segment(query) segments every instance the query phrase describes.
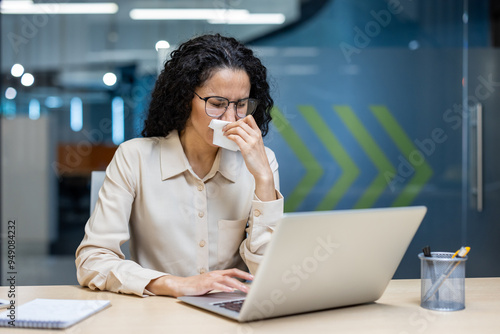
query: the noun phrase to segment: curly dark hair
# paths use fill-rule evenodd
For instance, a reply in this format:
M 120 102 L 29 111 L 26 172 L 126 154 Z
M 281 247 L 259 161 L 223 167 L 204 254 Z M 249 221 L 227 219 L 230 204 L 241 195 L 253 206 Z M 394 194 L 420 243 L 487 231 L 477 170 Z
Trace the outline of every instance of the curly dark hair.
M 249 77 L 251 86 L 250 97 L 260 101 L 253 115 L 264 137 L 267 133 L 271 117 L 270 113 L 273 106 L 273 101 L 270 95 L 270 89 L 267 79 L 267 69 L 258 58 L 254 56 L 253 51 L 246 47 L 234 38 L 214 34 L 199 36 L 181 44 L 178 49 L 173 51 L 169 60 L 165 63 L 164 68 L 156 81 L 144 126 L 142 133 L 143 137 L 167 136 L 171 130 L 183 131 L 191 112 L 191 103 L 196 88 L 202 86 L 217 70 L 225 68 L 244 70 Z

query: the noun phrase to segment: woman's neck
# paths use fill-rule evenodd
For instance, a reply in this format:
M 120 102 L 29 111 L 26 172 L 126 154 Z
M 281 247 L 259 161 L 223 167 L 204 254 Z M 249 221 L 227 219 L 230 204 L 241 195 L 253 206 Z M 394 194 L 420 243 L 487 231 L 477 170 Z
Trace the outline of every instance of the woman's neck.
M 207 145 L 203 139 L 198 137 L 187 128 L 179 134 L 180 141 L 186 156 L 195 174 L 202 180 L 211 170 L 217 154 L 218 148 Z

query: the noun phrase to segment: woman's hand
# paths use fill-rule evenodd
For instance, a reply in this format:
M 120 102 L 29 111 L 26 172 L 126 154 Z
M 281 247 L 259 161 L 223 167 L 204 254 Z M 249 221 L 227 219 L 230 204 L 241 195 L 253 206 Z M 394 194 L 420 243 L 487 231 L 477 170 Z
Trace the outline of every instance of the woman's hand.
M 214 290 L 219 290 L 227 292 L 231 292 L 236 289 L 246 293 L 249 289 L 246 285 L 234 278 L 235 277 L 247 280 L 253 280 L 253 275 L 235 268 L 231 269 L 214 271 L 194 276 L 187 277 L 183 277 L 168 275 L 162 276 L 151 281 L 145 288 L 156 295 L 167 295 L 177 297 L 185 295 L 202 295 Z
M 276 196 L 273 173 L 270 167 L 264 145 L 261 132 L 252 115 L 250 115 L 244 118 L 232 123 L 226 125 L 223 130 L 224 135 L 236 143 L 239 147 L 249 172 L 254 176 L 256 185 L 255 192 L 258 198 L 263 201 L 267 201 L 276 200 Z

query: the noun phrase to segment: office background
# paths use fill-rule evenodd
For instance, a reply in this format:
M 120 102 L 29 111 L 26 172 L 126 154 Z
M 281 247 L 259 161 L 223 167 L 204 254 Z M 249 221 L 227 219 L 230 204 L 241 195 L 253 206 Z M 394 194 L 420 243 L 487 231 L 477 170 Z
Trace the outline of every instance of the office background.
M 178 44 L 195 35 L 218 32 L 236 37 L 251 46 L 269 69 L 275 103 L 271 131 L 264 141 L 277 154 L 286 212 L 414 205 L 426 205 L 429 211 L 396 273 L 396 278 L 417 278 L 420 272 L 417 255 L 426 244 L 434 250 L 453 251 L 466 244 L 472 247 L 466 276 L 500 276 L 500 160 L 497 152 L 500 99 L 500 4 L 493 0 L 252 0 L 120 1 L 99 5 L 94 1 L 78 1 L 106 14 L 61 14 L 68 2 L 27 4 L 16 12 L 13 0 L 1 3 L 1 186 L 1 285 L 6 284 L 8 253 L 7 222 L 16 220 L 16 259 L 18 285 L 49 284 L 75 284 L 74 252 L 83 236 L 90 205 L 90 171 L 104 170 L 119 142 L 139 136 L 150 92 L 163 61 Z M 204 9 L 205 19 L 180 18 L 193 12 L 175 12 L 173 20 L 153 16 L 167 13 L 157 9 Z M 136 9 L 154 9 L 143 13 Z

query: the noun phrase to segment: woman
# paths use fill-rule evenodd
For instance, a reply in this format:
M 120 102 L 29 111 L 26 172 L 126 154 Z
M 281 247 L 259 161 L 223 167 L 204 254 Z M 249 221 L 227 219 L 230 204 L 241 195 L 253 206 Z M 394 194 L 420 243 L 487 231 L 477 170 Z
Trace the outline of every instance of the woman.
M 270 97 L 265 68 L 250 50 L 234 39 L 217 35 L 200 36 L 184 43 L 172 53 L 156 83 L 143 132 L 144 138 L 133 139 L 120 145 L 106 171 L 106 178 L 100 192 L 96 207 L 85 228 L 85 237 L 76 252 L 77 277 L 81 285 L 95 289 L 142 295 L 167 295 L 174 296 L 203 294 L 215 289 L 225 291 L 240 290 L 246 292 L 248 288 L 237 279 L 250 280 L 254 277 L 245 270 L 255 273 L 275 225 L 283 213 L 283 198 L 279 192 L 278 165 L 273 152 L 264 146 L 262 138 L 267 133 L 273 101 Z M 208 126 L 213 119 L 231 122 L 224 127 L 224 135 L 238 145 L 239 151 L 229 151 L 213 144 L 213 130 Z M 131 260 L 125 260 L 119 246 L 130 238 Z

